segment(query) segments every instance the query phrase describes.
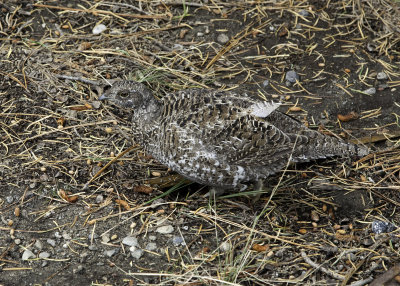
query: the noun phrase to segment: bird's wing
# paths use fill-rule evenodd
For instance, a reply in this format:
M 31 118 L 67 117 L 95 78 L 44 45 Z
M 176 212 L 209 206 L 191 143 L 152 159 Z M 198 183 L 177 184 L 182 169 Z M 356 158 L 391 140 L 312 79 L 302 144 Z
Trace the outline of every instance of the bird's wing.
M 187 90 L 181 93 L 174 94 L 169 103 L 165 104 L 164 118 L 169 118 L 170 122 L 180 135 L 182 144 L 187 143 L 188 138 L 198 141 L 197 148 L 204 148 L 231 164 L 260 166 L 283 160 L 288 159 L 293 149 L 295 142 L 304 142 L 308 138 L 285 132 L 267 120 L 276 112 L 277 104 L 251 100 L 244 96 L 240 96 L 234 93 L 213 91 L 204 94 L 204 90 L 194 90 Z

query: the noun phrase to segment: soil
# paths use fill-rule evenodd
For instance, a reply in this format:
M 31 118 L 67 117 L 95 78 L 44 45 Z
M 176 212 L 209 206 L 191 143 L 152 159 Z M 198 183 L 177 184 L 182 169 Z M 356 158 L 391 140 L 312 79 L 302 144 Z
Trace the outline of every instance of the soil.
M 45 1 L 34 4 L 28 1 L 8 1 L 0 5 L 0 285 L 292 285 L 350 285 L 355 281 L 361 285 L 397 285 L 400 276 L 398 223 L 400 151 L 398 147 L 400 103 L 400 9 L 395 1 L 348 1 L 304 1 L 170 2 L 131 1 L 127 3 L 94 1 Z M 259 201 L 245 193 L 233 193 L 217 198 L 209 197 L 207 187 L 185 181 L 143 152 L 131 134 L 128 111 L 100 102 L 98 98 L 104 88 L 115 80 L 130 79 L 145 82 L 160 97 L 169 92 L 192 87 L 227 89 L 251 96 L 283 102 L 280 109 L 314 129 L 368 146 L 372 153 L 364 158 L 332 158 L 291 166 L 269 179 Z M 299 77 L 297 82 L 287 82 L 288 71 L 294 71 Z M 94 34 L 92 30 L 102 24 L 106 28 L 101 34 Z M 116 160 L 115 156 L 132 146 L 131 150 Z

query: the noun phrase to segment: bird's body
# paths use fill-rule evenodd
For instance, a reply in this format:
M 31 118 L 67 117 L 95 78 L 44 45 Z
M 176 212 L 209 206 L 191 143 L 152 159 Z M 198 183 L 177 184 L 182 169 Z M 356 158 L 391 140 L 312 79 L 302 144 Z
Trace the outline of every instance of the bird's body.
M 219 188 L 242 188 L 242 183 L 259 181 L 281 170 L 290 162 L 305 162 L 315 159 L 333 156 L 362 156 L 368 153 L 367 149 L 309 129 L 293 118 L 276 110 L 278 104 L 254 100 L 248 97 L 231 92 L 206 89 L 188 89 L 169 94 L 158 101 L 143 84 L 131 81 L 116 82 L 101 98 L 109 99 L 122 106 L 133 108 L 132 126 L 136 142 L 142 145 L 146 152 L 163 164 L 192 181 Z

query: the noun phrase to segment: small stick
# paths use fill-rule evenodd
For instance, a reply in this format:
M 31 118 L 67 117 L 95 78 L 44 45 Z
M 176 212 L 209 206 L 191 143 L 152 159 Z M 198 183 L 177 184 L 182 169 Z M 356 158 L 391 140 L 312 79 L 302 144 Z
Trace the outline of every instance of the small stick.
M 139 146 L 138 145 L 134 145 L 125 150 L 120 153 L 110 161 L 97 172 L 88 182 L 84 185 L 83 190 L 86 190 L 91 182 L 93 182 L 100 174 L 104 172 L 104 170 L 108 168 L 112 163 L 116 161 L 121 157 L 135 148 Z

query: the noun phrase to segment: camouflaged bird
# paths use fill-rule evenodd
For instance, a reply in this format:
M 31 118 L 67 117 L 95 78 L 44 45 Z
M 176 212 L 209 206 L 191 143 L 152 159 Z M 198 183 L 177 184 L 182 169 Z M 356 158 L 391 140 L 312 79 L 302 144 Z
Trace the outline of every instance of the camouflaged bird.
M 279 104 L 251 99 L 245 94 L 208 89 L 188 89 L 168 94 L 158 100 L 144 84 L 132 81 L 118 81 L 99 98 L 102 100 L 107 99 L 122 107 L 131 108 L 133 112 L 132 126 L 135 141 L 143 146 L 145 151 L 161 163 L 190 180 L 220 189 L 246 189 L 246 182 L 258 182 L 281 170 L 290 162 L 305 162 L 315 159 L 337 156 L 363 156 L 368 154 L 368 149 L 309 129 L 293 118 L 276 110 Z

